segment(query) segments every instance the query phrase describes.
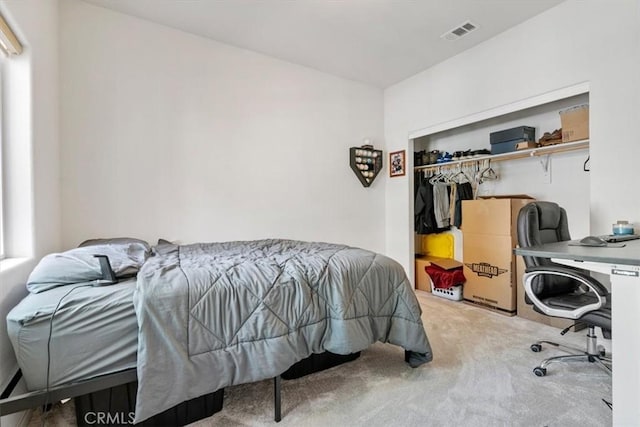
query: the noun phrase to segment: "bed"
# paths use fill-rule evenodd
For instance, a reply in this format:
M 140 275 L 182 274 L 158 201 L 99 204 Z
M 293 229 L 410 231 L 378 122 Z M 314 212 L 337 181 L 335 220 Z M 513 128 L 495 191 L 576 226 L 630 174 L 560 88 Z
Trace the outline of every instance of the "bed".
M 137 333 L 136 315 L 132 303 L 136 280 L 132 278 L 111 286 L 83 287 L 72 291 L 65 299 L 56 313 L 51 334 L 49 386 L 53 387 L 87 378 L 91 378 L 136 367 Z M 31 293 L 12 309 L 7 318 L 7 330 L 29 391 L 43 389 L 47 386 L 47 345 L 51 316 L 61 297 L 77 285 L 70 284 L 39 293 Z
M 298 362 L 316 354 L 327 352 L 343 355 L 357 353 L 377 341 L 393 343 L 405 349 L 407 362 L 414 367 L 432 360 L 431 349 L 420 318 L 421 312 L 412 288 L 401 266 L 390 258 L 365 250 L 337 244 L 269 239 L 257 241 L 198 244 L 178 246 L 163 241 L 142 256 L 127 254 L 122 261 L 117 253 L 111 253 L 118 271 L 130 274 L 132 266 L 138 269 L 135 288 L 132 280 L 109 286 L 77 289 L 68 294 L 56 313 L 51 349 L 50 386 L 129 368 L 135 366 L 138 380 L 135 421 L 140 422 L 178 404 L 232 385 L 277 377 Z M 55 307 L 53 295 L 63 296 L 69 288 L 90 281 L 78 272 L 84 264 L 70 263 L 67 257 L 64 275 L 58 266 L 36 270 L 35 290 L 9 314 L 8 323 L 17 357 L 30 389 L 43 388 L 42 361 L 42 350 L 48 338 L 48 317 Z M 92 274 L 96 275 L 96 266 L 92 263 Z

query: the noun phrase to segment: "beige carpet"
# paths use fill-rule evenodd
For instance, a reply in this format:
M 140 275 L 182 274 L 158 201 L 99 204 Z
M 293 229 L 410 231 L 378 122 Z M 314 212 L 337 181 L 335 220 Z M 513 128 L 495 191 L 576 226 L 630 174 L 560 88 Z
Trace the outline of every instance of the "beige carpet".
M 548 339 L 582 347 L 585 343 L 585 330 L 560 337 L 558 329 L 516 317 L 509 317 L 459 302 L 455 302 L 417 291 L 423 311 L 423 318 L 434 353 L 434 361 L 413 370 L 403 361 L 403 350 L 393 345 L 376 343 L 355 361 L 295 380 L 282 382 L 282 420 L 278 426 L 560 426 L 600 427 L 612 425 L 612 412 L 602 399 L 611 400 L 611 377 L 594 365 L 578 362 L 560 363 L 549 366 L 547 377 L 537 378 L 531 371 L 545 357 L 564 353 L 552 348 L 546 348 L 540 353 L 533 353 L 528 347 L 537 339 Z M 273 381 L 264 381 L 226 388 L 223 410 L 192 425 L 197 427 L 212 426 L 252 426 L 277 425 L 273 420 Z M 74 421 L 73 402 L 57 406 L 47 417 L 47 426 L 66 426 Z M 34 414 L 30 426 L 41 425 L 40 414 Z

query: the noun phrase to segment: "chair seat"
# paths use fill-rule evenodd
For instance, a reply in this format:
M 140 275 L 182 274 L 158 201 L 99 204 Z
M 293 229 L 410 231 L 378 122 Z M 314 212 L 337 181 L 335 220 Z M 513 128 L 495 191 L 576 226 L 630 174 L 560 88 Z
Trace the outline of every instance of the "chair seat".
M 541 299 L 544 304 L 554 308 L 567 309 L 575 309 L 598 301 L 595 296 L 587 294 L 563 294 L 565 295 L 554 296 Z M 609 294 L 605 305 L 598 310 L 588 312 L 578 320 L 589 325 L 593 325 L 606 330 L 611 330 L 611 303 Z M 534 310 L 543 313 L 534 306 Z

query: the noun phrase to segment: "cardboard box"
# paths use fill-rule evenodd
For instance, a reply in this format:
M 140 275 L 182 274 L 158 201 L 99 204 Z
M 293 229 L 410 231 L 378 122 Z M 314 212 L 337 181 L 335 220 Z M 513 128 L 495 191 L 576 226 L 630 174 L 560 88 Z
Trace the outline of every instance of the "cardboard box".
M 422 255 L 424 255 L 423 248 L 422 239 L 422 235 L 418 234 L 414 234 L 414 250 L 416 257 Z
M 512 241 L 510 236 L 471 234 L 465 234 L 463 242 L 464 260 L 463 270 L 466 281 L 463 290 L 464 299 L 471 302 L 511 314 L 516 314 L 515 273 L 512 258 Z
M 415 258 L 415 283 L 416 289 L 424 291 L 431 292 L 431 281 L 429 275 L 425 272 L 425 267 L 431 264 L 425 257 Z
M 415 260 L 415 281 L 417 289 L 429 292 L 432 292 L 431 280 L 429 276 L 425 271 L 425 267 L 434 264 L 446 270 L 461 267 L 462 263 L 456 260 L 438 257 L 417 257 Z
M 517 243 L 517 217 L 521 207 L 535 200 L 525 195 L 511 195 L 465 201 L 462 202 L 463 259 L 466 282 L 463 289 L 463 296 L 466 301 L 510 315 L 515 315 L 517 310 L 515 261 L 513 250 Z
M 568 142 L 589 139 L 589 104 L 583 104 L 570 108 L 566 110 L 560 111 L 561 124 L 562 128 L 562 142 Z
M 464 237 L 468 234 L 482 234 L 501 235 L 517 237 L 516 230 L 517 215 L 521 207 L 535 200 L 527 195 L 507 195 L 503 196 L 491 196 L 481 197 L 476 200 L 462 200 L 462 223 L 461 228 Z
M 462 267 L 463 265 L 462 263 L 456 260 L 452 259 L 433 257 L 427 257 L 431 264 L 435 265 L 445 270 L 450 270 L 456 268 Z
M 525 142 L 519 142 L 516 146 L 516 150 L 523 150 L 527 149 L 536 148 L 538 147 L 538 144 L 535 142 L 531 141 L 527 141 Z
M 522 278 L 526 268 L 523 258 L 520 256 L 516 256 L 516 278 L 517 312 L 517 316 L 561 329 L 564 329 L 572 325 L 574 321 L 570 319 L 557 318 L 544 315 L 534 310 L 532 305 L 526 303 L 524 287 Z M 587 326 L 583 324 L 579 324 L 574 330 L 575 331 L 583 329 Z

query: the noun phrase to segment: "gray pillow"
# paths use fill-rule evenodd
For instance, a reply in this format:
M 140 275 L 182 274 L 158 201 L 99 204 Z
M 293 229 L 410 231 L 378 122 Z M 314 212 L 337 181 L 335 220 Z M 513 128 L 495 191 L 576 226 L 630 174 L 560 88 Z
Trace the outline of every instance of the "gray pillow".
M 150 246 L 144 241 L 115 242 L 116 239 L 97 239 L 92 241 L 83 242 L 83 246 L 60 253 L 56 253 L 45 256 L 32 271 L 27 282 L 27 289 L 33 293 L 39 293 L 60 286 L 76 283 L 88 282 L 102 278 L 99 260 L 94 255 L 107 255 L 116 277 L 123 277 L 135 275 L 150 254 Z
M 115 244 L 138 244 L 146 248 L 147 252 L 151 252 L 150 245 L 145 241 L 140 239 L 125 237 L 121 237 L 117 238 L 105 238 L 91 239 L 83 241 L 78 247 L 90 246 L 94 245 Z

